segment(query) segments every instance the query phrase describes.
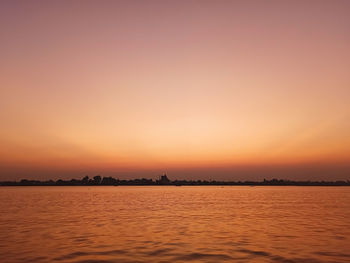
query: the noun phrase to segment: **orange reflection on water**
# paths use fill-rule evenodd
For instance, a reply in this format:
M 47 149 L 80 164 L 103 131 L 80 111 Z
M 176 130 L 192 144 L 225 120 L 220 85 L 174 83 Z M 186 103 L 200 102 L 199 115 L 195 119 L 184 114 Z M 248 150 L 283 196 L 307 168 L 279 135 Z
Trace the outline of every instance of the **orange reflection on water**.
M 350 258 L 348 250 L 350 231 L 350 187 L 201 187 L 176 187 L 172 186 L 144 187 L 102 187 L 1 187 L 0 192 L 0 200 L 6 200 L 6 204 L 0 207 L 0 223 L 1 255 L 4 262 L 124 262 L 230 262 L 238 260 L 242 262 L 348 262 Z

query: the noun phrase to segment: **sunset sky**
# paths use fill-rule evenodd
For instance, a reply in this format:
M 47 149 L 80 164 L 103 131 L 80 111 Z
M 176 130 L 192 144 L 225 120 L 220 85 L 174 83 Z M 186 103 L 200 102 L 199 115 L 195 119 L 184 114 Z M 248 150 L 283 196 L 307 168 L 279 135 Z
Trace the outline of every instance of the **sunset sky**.
M 170 178 L 242 180 L 269 178 L 350 180 L 350 1 L 218 1 L 14 1 L 0 2 L 0 180 L 76 178 L 98 175 L 123 178 L 154 177 L 163 172 L 168 172 Z

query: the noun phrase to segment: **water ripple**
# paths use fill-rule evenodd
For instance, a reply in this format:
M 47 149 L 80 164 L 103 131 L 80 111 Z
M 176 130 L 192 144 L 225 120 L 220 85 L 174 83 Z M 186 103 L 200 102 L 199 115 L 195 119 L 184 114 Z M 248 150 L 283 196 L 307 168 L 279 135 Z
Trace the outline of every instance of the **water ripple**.
M 188 261 L 195 260 L 207 259 L 224 260 L 231 260 L 232 258 L 231 256 L 224 254 L 216 254 L 198 253 L 188 253 L 190 254 L 181 255 L 174 258 L 176 260 L 184 260 Z
M 111 250 L 107 251 L 100 251 L 86 252 L 80 251 L 74 252 L 61 256 L 54 258 L 54 260 L 61 261 L 72 259 L 74 259 L 78 257 L 89 256 L 98 256 L 103 255 L 101 256 L 108 255 L 119 255 L 127 253 L 125 252 L 127 251 L 119 250 Z
M 63 263 L 140 263 L 193 262 L 306 263 L 348 263 L 350 259 L 349 249 L 350 245 L 350 188 L 294 187 L 261 187 L 252 189 L 248 187 L 163 187 L 64 187 L 2 188 L 0 192 L 0 200 L 6 200 L 6 205 L 0 207 L 0 263 L 25 263 L 29 262 L 42 263 L 52 262 Z

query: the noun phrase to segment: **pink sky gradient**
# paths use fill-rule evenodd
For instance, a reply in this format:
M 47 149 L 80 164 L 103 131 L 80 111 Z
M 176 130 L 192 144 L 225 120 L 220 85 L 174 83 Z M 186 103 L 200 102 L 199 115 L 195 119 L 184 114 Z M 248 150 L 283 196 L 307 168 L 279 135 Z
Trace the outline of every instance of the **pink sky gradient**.
M 164 1 L 0 1 L 0 124 L 0 180 L 27 178 L 66 178 L 100 174 L 130 178 L 144 176 L 151 177 L 166 170 L 172 178 L 255 179 L 266 177 L 309 179 L 350 179 L 350 1 Z

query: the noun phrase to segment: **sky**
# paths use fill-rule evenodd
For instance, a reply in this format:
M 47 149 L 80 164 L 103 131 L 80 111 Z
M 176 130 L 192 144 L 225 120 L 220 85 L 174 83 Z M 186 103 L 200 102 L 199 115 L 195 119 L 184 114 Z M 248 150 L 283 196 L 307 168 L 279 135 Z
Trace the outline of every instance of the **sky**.
M 305 180 L 350 180 L 350 1 L 331 0 L 327 1 L 219 1 L 168 1 L 11 1 L 0 1 L 0 180 L 78 178 L 87 175 L 113 176 L 117 178 L 154 178 L 166 171 L 171 179 L 255 180 L 266 178 L 279 178 Z

